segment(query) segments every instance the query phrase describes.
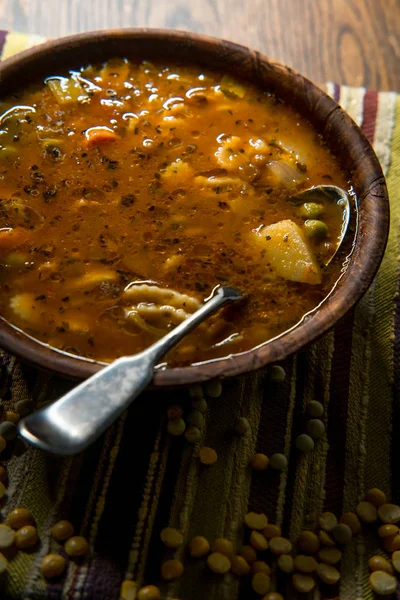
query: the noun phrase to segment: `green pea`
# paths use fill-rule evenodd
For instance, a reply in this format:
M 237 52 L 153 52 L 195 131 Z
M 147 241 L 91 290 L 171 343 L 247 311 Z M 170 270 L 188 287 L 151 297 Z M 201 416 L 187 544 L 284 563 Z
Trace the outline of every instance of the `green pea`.
M 198 400 L 193 400 L 192 403 L 192 408 L 204 414 L 205 413 L 207 412 L 207 401 L 204 399 L 200 399 Z
M 326 224 L 322 221 L 313 219 L 309 219 L 304 223 L 304 227 L 308 237 L 318 242 L 322 241 L 328 234 L 328 228 Z
M 322 216 L 324 212 L 324 208 L 322 204 L 318 204 L 313 202 L 306 202 L 300 207 L 299 211 L 301 216 L 308 219 L 317 219 Z

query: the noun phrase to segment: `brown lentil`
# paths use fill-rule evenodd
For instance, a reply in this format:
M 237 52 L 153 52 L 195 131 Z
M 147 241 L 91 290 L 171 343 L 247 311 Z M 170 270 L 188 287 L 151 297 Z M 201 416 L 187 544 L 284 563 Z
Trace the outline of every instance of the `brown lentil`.
M 400 506 L 392 504 L 382 504 L 378 509 L 378 515 L 381 521 L 386 524 L 397 524 L 400 520 Z
M 366 493 L 365 500 L 366 501 L 372 504 L 377 508 L 387 503 L 387 498 L 385 493 L 381 490 L 377 488 L 372 488 Z
M 267 549 L 268 547 L 268 542 L 264 535 L 258 531 L 252 531 L 250 538 L 250 542 L 253 547 L 257 550 L 262 551 Z
M 5 486 L 1 481 L 0 484 L 0 499 L 1 499 L 6 495 L 7 491 Z
M 177 529 L 170 527 L 165 527 L 161 532 L 160 536 L 161 540 L 167 547 L 172 548 L 176 548 L 182 545 L 183 541 L 183 535 Z
M 0 435 L 7 441 L 11 441 L 15 439 L 18 433 L 18 431 L 17 427 L 13 422 L 9 421 L 5 421 L 1 423 L 0 424 Z
M 231 562 L 231 572 L 235 574 L 235 575 L 242 576 L 248 575 L 250 571 L 250 566 L 247 561 L 243 557 L 239 555 L 236 555 L 232 557 Z
M 297 573 L 292 576 L 292 580 L 293 586 L 295 590 L 301 593 L 307 593 L 313 590 L 315 586 L 315 582 L 314 578 L 308 575 Z
M 325 546 L 330 547 L 334 547 L 335 545 L 335 541 L 332 536 L 328 533 L 322 530 L 321 529 L 318 533 L 319 540 L 322 545 Z
M 384 571 L 392 574 L 393 570 L 392 566 L 388 560 L 382 556 L 378 555 L 373 555 L 368 561 L 368 567 L 372 572 L 377 571 Z
M 10 421 L 15 424 L 18 424 L 20 417 L 18 414 L 13 411 L 6 411 L 5 418 L 4 420 L 6 421 Z
M 229 557 L 233 555 L 233 545 L 231 541 L 227 539 L 223 538 L 217 538 L 214 543 L 212 547 L 212 552 L 214 553 L 218 553 L 223 554 Z
M 278 556 L 277 562 L 278 568 L 282 571 L 286 573 L 292 573 L 294 569 L 294 561 L 292 556 L 288 554 L 282 554 Z
M 264 561 L 256 560 L 256 561 L 252 563 L 251 568 L 252 572 L 255 573 L 259 572 L 263 572 L 269 575 L 271 575 L 271 567 Z
M 352 533 L 350 527 L 342 523 L 335 526 L 332 531 L 332 534 L 335 540 L 340 544 L 345 545 L 350 543 L 352 539 Z
M 265 537 L 266 537 L 268 541 L 274 537 L 280 537 L 281 535 L 281 529 L 278 525 L 270 523 L 264 528 L 262 532 Z
M 181 577 L 184 571 L 184 567 L 181 561 L 176 559 L 172 559 L 164 562 L 161 567 L 161 575 L 164 580 L 172 580 Z
M 253 575 L 252 580 L 252 588 L 255 593 L 262 595 L 266 594 L 270 591 L 271 583 L 270 576 L 263 572 L 258 572 Z
M 280 593 L 276 592 L 270 592 L 261 599 L 263 600 L 284 600 L 283 596 Z
M 69 557 L 77 557 L 85 555 L 88 551 L 88 543 L 84 537 L 80 536 L 73 536 L 66 541 L 64 547 L 65 551 Z
M 263 530 L 267 526 L 268 520 L 265 514 L 261 513 L 259 514 L 254 512 L 250 512 L 245 515 L 244 521 L 247 527 L 251 529 L 259 530 Z
M 211 553 L 207 558 L 207 564 L 211 571 L 218 574 L 223 574 L 229 571 L 231 564 L 229 559 L 224 555 L 220 553 Z
M 6 441 L 3 436 L 0 435 L 0 452 L 3 452 L 5 449 L 7 444 Z
M 338 523 L 336 516 L 333 513 L 329 512 L 324 512 L 323 514 L 319 516 L 318 521 L 318 523 L 322 530 L 326 532 L 332 532 L 333 529 Z
M 61 520 L 55 523 L 51 529 L 51 535 L 58 541 L 64 541 L 68 539 L 73 536 L 74 532 L 73 525 L 69 521 L 65 520 Z
M 305 530 L 300 535 L 297 541 L 297 546 L 301 553 L 308 554 L 312 554 L 317 553 L 320 547 L 320 543 L 318 538 L 316 534 L 311 531 Z
M 276 555 L 285 554 L 291 553 L 292 546 L 291 542 L 287 539 L 283 537 L 273 537 L 269 542 L 269 548 L 272 553 Z
M 204 398 L 204 394 L 202 386 L 198 384 L 193 384 L 189 389 L 189 394 L 191 398 L 196 399 L 200 399 L 200 400 Z
M 201 536 L 195 536 L 191 541 L 189 545 L 189 554 L 194 558 L 200 558 L 205 556 L 210 550 L 210 545 L 208 541 L 205 537 Z
M 375 506 L 369 502 L 362 501 L 356 506 L 356 511 L 361 520 L 366 523 L 374 523 L 377 519 L 377 510 Z
M 344 513 L 340 519 L 340 523 L 347 524 L 345 525 L 349 526 L 352 532 L 353 536 L 357 535 L 361 533 L 362 529 L 360 521 L 358 517 L 355 513 L 351 512 L 346 512 L 348 513 Z
M 15 536 L 15 544 L 18 549 L 26 549 L 34 547 L 37 544 L 38 538 L 37 528 L 31 525 L 26 525 L 17 530 Z
M 337 564 L 342 559 L 342 554 L 340 550 L 336 548 L 332 547 L 323 548 L 318 552 L 318 556 L 321 562 L 328 564 L 333 565 Z
M 255 470 L 259 471 L 263 471 L 267 469 L 269 465 L 270 461 L 268 457 L 264 454 L 260 453 L 255 453 L 257 454 L 254 454 L 251 460 L 251 467 Z
M 234 428 L 236 433 L 241 436 L 245 436 L 249 435 L 251 428 L 250 429 L 250 424 L 247 418 L 243 417 L 237 417 L 236 419 Z
M 316 571 L 319 578 L 326 584 L 333 585 L 337 584 L 340 578 L 340 572 L 336 568 L 331 565 L 323 564 L 318 564 Z
M 48 554 L 42 559 L 41 566 L 41 572 L 43 576 L 47 579 L 51 579 L 59 576 L 65 571 L 66 565 L 66 561 L 64 557 L 58 554 Z
M 257 559 L 257 555 L 256 552 L 252 546 L 246 545 L 240 549 L 239 554 L 240 555 L 250 564 L 254 563 Z
M 0 575 L 4 574 L 7 570 L 8 566 L 8 561 L 6 557 L 0 552 Z
M 136 583 L 132 580 L 124 580 L 121 585 L 120 592 L 120 599 L 118 600 L 135 600 L 137 595 L 137 587 Z
M 207 447 L 202 447 L 199 451 L 199 458 L 201 463 L 205 465 L 209 465 L 213 464 L 217 461 L 218 455 L 217 457 L 217 453 L 213 448 Z
M 183 410 L 181 406 L 177 404 L 173 404 L 175 405 L 170 405 L 167 410 L 167 416 L 169 420 L 177 419 L 181 418 L 183 415 Z
M 392 524 L 387 524 L 380 526 L 378 530 L 378 536 L 382 538 L 388 537 L 389 536 L 393 536 L 399 533 L 399 529 L 396 525 Z
M 392 563 L 395 570 L 400 573 L 400 551 L 394 551 L 392 555 Z
M 388 536 L 382 539 L 382 544 L 384 548 L 387 552 L 391 553 L 395 551 L 400 550 L 400 535 L 398 534 L 392 536 Z
M 8 548 L 13 545 L 13 544 L 15 540 L 15 533 L 13 529 L 12 529 L 8 525 L 0 524 L 0 550 L 2 550 Z
M 159 588 L 153 585 L 148 585 L 141 588 L 138 593 L 137 600 L 160 600 L 161 596 L 161 592 L 160 592 Z
M 312 573 L 316 570 L 317 564 L 316 560 L 313 557 L 305 555 L 297 555 L 294 559 L 294 564 L 295 570 L 299 571 L 303 573 L 308 573 L 308 574 Z
M 392 575 L 382 571 L 376 571 L 370 574 L 370 583 L 372 588 L 377 594 L 384 595 L 389 595 L 395 592 L 397 586 L 397 582 L 396 578 Z
M 7 478 L 7 473 L 5 468 L 3 467 L 5 466 L 0 465 L 0 482 L 5 482 Z
M 11 511 L 8 516 L 6 522 L 12 529 L 16 530 L 27 525 L 31 525 L 35 522 L 32 514 L 30 510 L 25 508 L 16 508 Z

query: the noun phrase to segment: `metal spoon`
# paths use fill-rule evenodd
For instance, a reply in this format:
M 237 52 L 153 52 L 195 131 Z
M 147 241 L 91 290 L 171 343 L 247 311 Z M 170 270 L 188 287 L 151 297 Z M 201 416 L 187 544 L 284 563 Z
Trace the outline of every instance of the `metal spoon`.
M 335 251 L 324 264 L 324 266 L 328 266 L 340 249 L 349 226 L 351 210 L 349 196 L 347 192 L 338 186 L 328 185 L 317 185 L 319 186 L 312 187 L 290 197 L 289 201 L 294 204 L 299 205 L 308 201 L 311 202 L 316 202 L 321 201 L 321 199 L 338 204 L 343 210 L 343 218 L 341 231 Z
M 227 304 L 243 298 L 242 292 L 231 287 L 219 287 L 205 303 L 194 313 L 170 332 L 147 349 L 135 355 L 119 358 L 96 374 L 79 385 L 57 401 L 22 420 L 19 425 L 19 433 L 34 446 L 61 455 L 72 455 L 83 450 L 100 436 L 147 386 L 152 380 L 154 367 L 161 357 L 184 337 L 188 333 L 218 309 Z

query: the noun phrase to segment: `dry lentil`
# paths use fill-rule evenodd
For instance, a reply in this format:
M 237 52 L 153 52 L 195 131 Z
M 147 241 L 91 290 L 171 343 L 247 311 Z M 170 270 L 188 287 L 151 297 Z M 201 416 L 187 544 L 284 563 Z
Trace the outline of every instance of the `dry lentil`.
M 292 576 L 292 580 L 293 586 L 295 590 L 301 593 L 307 593 L 313 590 L 315 586 L 315 582 L 314 578 L 308 575 L 297 573 Z
M 312 554 L 317 553 L 320 547 L 320 543 L 318 538 L 316 534 L 308 530 L 304 530 L 300 535 L 297 541 L 297 546 L 300 552 L 306 554 Z
M 377 510 L 375 506 L 369 502 L 362 501 L 356 506 L 356 511 L 361 520 L 366 523 L 374 523 L 377 519 Z
M 378 509 L 378 515 L 381 521 L 386 524 L 397 524 L 400 520 L 400 506 L 392 504 L 382 504 Z
M 184 571 L 184 567 L 181 561 L 176 559 L 172 559 L 164 562 L 161 567 L 161 575 L 164 580 L 172 580 L 181 577 Z
M 324 408 L 323 406 L 320 402 L 316 401 L 311 401 L 307 403 L 306 410 L 306 411 L 310 417 L 316 418 L 321 417 L 324 413 Z
M 25 508 L 19 507 L 21 508 L 16 508 L 11 511 L 10 512 L 7 518 L 7 523 L 12 529 L 17 530 L 27 525 L 31 525 L 35 522 L 32 514 L 30 510 Z
M 64 541 L 68 539 L 73 536 L 74 532 L 73 525 L 69 521 L 65 520 L 61 520 L 55 523 L 51 529 L 51 535 L 58 541 Z
M 247 418 L 243 417 L 237 417 L 236 419 L 234 428 L 236 433 L 241 436 L 246 436 L 250 433 L 251 427 L 250 429 L 250 424 Z
M 6 412 L 4 420 L 6 421 L 10 421 L 15 424 L 18 424 L 20 417 L 18 414 L 13 411 L 6 411 Z
M 265 514 L 261 513 L 259 514 L 254 512 L 250 512 L 245 515 L 244 519 L 245 525 L 251 529 L 262 530 L 267 526 L 268 520 Z
M 196 399 L 202 399 L 204 398 L 204 394 L 202 386 L 198 384 L 193 384 L 189 389 L 189 394 L 191 398 Z
M 15 540 L 15 533 L 13 529 L 7 525 L 1 524 L 0 525 L 0 550 L 8 548 L 13 545 L 13 544 Z
M 15 544 L 18 549 L 26 549 L 34 547 L 37 544 L 38 538 L 37 528 L 31 525 L 26 525 L 17 530 L 15 536 Z
M 340 523 L 347 524 L 345 525 L 349 526 L 352 532 L 353 536 L 361 533 L 362 529 L 360 521 L 358 517 L 355 513 L 351 512 L 346 512 L 348 513 L 344 513 L 340 519 Z
M 395 570 L 400 573 L 400 551 L 394 551 L 392 555 L 392 563 Z
M 268 370 L 268 376 L 269 380 L 275 383 L 280 383 L 284 381 L 286 377 L 286 374 L 284 368 L 279 365 L 272 365 Z
M 277 562 L 278 568 L 282 571 L 286 573 L 292 573 L 294 569 L 294 561 L 292 556 L 288 554 L 282 554 L 278 556 Z
M 264 454 L 260 453 L 255 453 L 257 454 L 254 454 L 251 460 L 251 467 L 255 470 L 259 471 L 263 471 L 267 469 L 269 465 L 270 462 L 268 457 Z
M 5 486 L 1 481 L 0 484 L 0 499 L 1 499 L 5 496 L 7 491 Z
M 338 523 L 336 516 L 333 513 L 329 512 L 324 512 L 319 516 L 318 521 L 319 526 L 326 532 L 331 532 Z
M 296 439 L 296 447 L 301 451 L 306 453 L 311 452 L 314 448 L 314 442 L 312 438 L 312 437 L 307 434 L 300 434 Z
M 267 549 L 268 547 L 268 542 L 266 538 L 258 531 L 252 531 L 250 538 L 250 542 L 253 547 L 257 550 L 262 551 Z
M 7 570 L 8 566 L 8 562 L 6 557 L 0 552 L 0 575 L 4 574 Z
M 5 439 L 0 434 L 0 452 L 3 452 L 5 449 L 7 444 Z
M 209 397 L 213 398 L 217 398 L 221 396 L 222 392 L 222 385 L 221 383 L 218 379 L 217 381 L 213 381 L 208 383 L 206 386 L 206 392 Z
M 242 576 L 248 575 L 250 571 L 250 566 L 247 561 L 243 557 L 239 555 L 236 555 L 232 557 L 231 562 L 231 572 L 235 574 L 235 575 Z
M 71 557 L 76 557 L 85 555 L 88 551 L 88 543 L 84 537 L 80 536 L 73 536 L 66 541 L 64 547 L 66 553 Z
M 312 419 L 308 421 L 306 429 L 308 434 L 315 440 L 317 440 L 321 438 L 325 433 L 325 426 L 323 422 L 319 419 Z
M 30 400 L 21 400 L 16 402 L 15 406 L 16 412 L 20 417 L 24 417 L 28 415 L 33 412 L 34 408 L 34 403 Z
M 382 538 L 388 537 L 389 536 L 393 536 L 399 533 L 399 529 L 396 525 L 392 524 L 385 524 L 381 526 L 380 526 L 378 530 L 378 536 Z
M 223 574 L 229 571 L 231 564 L 229 559 L 224 555 L 220 553 L 211 553 L 207 558 L 207 564 L 211 571 L 218 574 Z
M 280 593 L 276 592 L 270 592 L 261 599 L 263 600 L 284 600 L 283 596 Z
M 269 523 L 267 525 L 262 532 L 265 537 L 269 540 L 273 538 L 274 537 L 280 537 L 281 535 L 281 527 L 275 524 Z
M 177 404 L 173 404 L 175 405 L 170 405 L 167 410 L 167 415 L 168 419 L 172 420 L 174 419 L 178 419 L 182 418 L 183 414 L 183 411 L 181 406 Z
M 183 544 L 183 536 L 181 532 L 174 528 L 170 527 L 165 527 L 161 532 L 160 536 L 161 540 L 167 547 L 172 548 L 176 548 Z
M 270 591 L 271 583 L 270 576 L 263 572 L 258 572 L 253 575 L 252 580 L 252 588 L 255 593 L 262 595 L 266 594 Z
M 332 531 L 332 534 L 335 540 L 339 543 L 343 545 L 349 544 L 351 542 L 352 538 L 352 533 L 350 527 L 342 523 L 335 526 Z
M 199 458 L 201 463 L 205 465 L 210 465 L 216 462 L 218 457 L 217 458 L 217 453 L 213 448 L 207 447 L 202 447 L 199 451 Z
M 373 488 L 367 491 L 365 498 L 365 501 L 369 502 L 375 506 L 377 508 L 385 504 L 387 504 L 387 498 L 385 493 L 381 490 L 377 488 Z
M 212 547 L 212 552 L 214 553 L 218 553 L 223 554 L 229 557 L 233 555 L 233 545 L 231 541 L 227 539 L 223 538 L 217 538 L 214 543 Z
M 202 399 L 194 400 L 192 402 L 192 407 L 193 409 L 198 411 L 203 414 L 205 414 L 206 413 L 208 408 L 207 402 L 203 397 Z
M 271 458 L 270 463 L 271 468 L 272 468 L 279 471 L 283 471 L 287 469 L 288 463 L 287 459 L 284 455 L 279 453 L 275 453 Z
M 332 547 L 323 548 L 318 552 L 318 556 L 321 562 L 328 564 L 333 565 L 337 564 L 342 559 L 342 554 L 340 550 L 336 548 Z
M 186 440 L 191 443 L 195 443 L 200 440 L 201 436 L 201 432 L 199 428 L 194 426 L 189 426 L 186 430 L 184 434 Z
M 395 551 L 400 550 L 400 535 L 398 534 L 392 536 L 388 536 L 382 539 L 382 544 L 384 548 L 387 552 L 391 553 Z
M 202 429 L 204 425 L 204 417 L 202 413 L 200 411 L 196 410 L 192 410 L 189 414 L 186 419 L 188 424 L 198 428 L 198 429 Z
M 177 418 L 175 419 L 171 419 L 168 421 L 167 428 L 168 433 L 174 436 L 179 436 L 183 434 L 185 430 L 186 426 L 185 421 L 181 418 Z
M 161 596 L 161 593 L 159 588 L 153 585 L 148 585 L 141 588 L 138 593 L 137 600 L 160 600 Z
M 7 441 L 11 441 L 17 437 L 18 431 L 17 427 L 13 422 L 9 421 L 5 421 L 1 423 L 0 424 L 0 435 Z
M 283 537 L 273 537 L 269 542 L 269 547 L 271 552 L 276 555 L 285 554 L 291 553 L 292 546 L 291 542 L 287 539 Z
M 335 541 L 331 535 L 325 531 L 321 529 L 318 533 L 319 540 L 322 545 L 324 546 L 331 547 L 335 546 Z
M 47 579 L 51 579 L 59 576 L 65 571 L 66 565 L 66 561 L 64 557 L 58 554 L 48 554 L 42 559 L 41 566 L 41 572 L 43 576 Z
M 252 563 L 251 568 L 252 572 L 255 573 L 259 572 L 263 572 L 269 575 L 271 575 L 271 567 L 264 561 L 256 560 L 256 561 Z
M 249 546 L 250 545 L 245 545 L 240 549 L 239 554 L 240 555 L 250 564 L 254 563 L 257 559 L 257 555 L 256 552 L 253 547 Z
M 319 578 L 326 584 L 333 585 L 337 584 L 340 578 L 340 572 L 336 568 L 331 565 L 323 564 L 318 564 L 316 571 Z
M 377 571 L 384 571 L 388 573 L 393 573 L 393 569 L 392 566 L 388 560 L 382 556 L 378 555 L 373 555 L 375 556 L 370 557 L 368 561 L 368 567 L 372 572 Z
M 397 586 L 397 582 L 396 578 L 392 575 L 382 571 L 376 571 L 370 574 L 370 583 L 372 588 L 377 594 L 384 595 L 389 595 L 395 592 Z
M 189 553 L 192 557 L 196 558 L 200 558 L 206 555 L 210 550 L 210 545 L 208 541 L 205 537 L 201 536 L 195 536 L 191 541 L 189 545 Z
M 132 580 L 124 580 L 121 585 L 120 592 L 120 599 L 118 600 L 135 600 L 137 595 L 137 587 L 136 583 Z
M 7 473 L 5 468 L 3 467 L 5 466 L 0 465 L 0 482 L 5 482 L 7 478 Z
M 316 570 L 317 564 L 316 560 L 310 556 L 299 554 L 294 559 L 294 564 L 295 570 L 299 571 L 303 573 L 308 573 L 308 574 L 312 573 Z

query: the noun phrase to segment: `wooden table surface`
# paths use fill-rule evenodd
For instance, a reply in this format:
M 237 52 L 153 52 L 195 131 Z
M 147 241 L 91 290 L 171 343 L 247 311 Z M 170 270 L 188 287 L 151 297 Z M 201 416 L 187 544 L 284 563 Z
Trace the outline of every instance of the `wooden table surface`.
M 11 29 L 52 37 L 92 29 L 135 26 L 169 27 L 195 31 L 225 38 L 253 47 L 295 68 L 318 83 L 330 80 L 343 84 L 362 85 L 375 89 L 400 91 L 400 0 L 0 0 L 0 29 Z

